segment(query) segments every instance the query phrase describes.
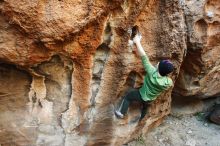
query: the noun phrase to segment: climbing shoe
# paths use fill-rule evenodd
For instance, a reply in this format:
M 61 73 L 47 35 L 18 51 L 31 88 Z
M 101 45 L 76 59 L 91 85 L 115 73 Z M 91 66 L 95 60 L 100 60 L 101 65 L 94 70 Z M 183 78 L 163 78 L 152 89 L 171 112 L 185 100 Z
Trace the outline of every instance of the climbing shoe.
M 119 111 L 117 110 L 116 109 L 115 114 L 117 117 L 122 119 L 123 117 L 124 119 L 124 115 Z

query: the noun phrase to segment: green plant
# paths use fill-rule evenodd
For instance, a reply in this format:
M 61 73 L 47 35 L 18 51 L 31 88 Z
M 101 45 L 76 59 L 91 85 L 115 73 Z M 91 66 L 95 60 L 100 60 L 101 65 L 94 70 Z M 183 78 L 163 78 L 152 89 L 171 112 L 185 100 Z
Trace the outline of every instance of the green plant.
M 142 145 L 146 146 L 144 139 L 142 135 L 139 136 L 135 139 L 137 143 L 138 143 Z
M 199 112 L 195 114 L 197 120 L 200 121 L 204 121 L 206 116 L 204 112 Z

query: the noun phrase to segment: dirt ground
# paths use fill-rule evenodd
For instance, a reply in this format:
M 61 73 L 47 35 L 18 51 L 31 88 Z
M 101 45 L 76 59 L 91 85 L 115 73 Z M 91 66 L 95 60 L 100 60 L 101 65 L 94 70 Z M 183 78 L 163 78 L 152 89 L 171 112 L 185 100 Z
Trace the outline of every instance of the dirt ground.
M 127 144 L 127 146 L 220 146 L 220 126 L 215 124 L 211 123 L 204 118 L 203 113 L 201 113 L 194 115 L 179 116 L 174 116 L 172 115 L 168 116 L 160 126 L 156 128 L 151 131 L 146 135 L 141 136 L 134 141 Z

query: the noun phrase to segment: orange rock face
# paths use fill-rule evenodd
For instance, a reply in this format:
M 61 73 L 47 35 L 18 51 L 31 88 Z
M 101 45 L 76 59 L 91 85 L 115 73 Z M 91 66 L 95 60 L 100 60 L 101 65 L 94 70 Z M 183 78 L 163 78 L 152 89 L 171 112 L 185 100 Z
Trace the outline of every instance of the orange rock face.
M 152 0 L 111 0 L 80 1 L 76 0 L 21 0 L 17 1 L 9 0 L 2 0 L 0 4 L 0 65 L 0 144 L 5 145 L 110 145 L 121 145 L 146 132 L 151 128 L 157 126 L 170 111 L 172 89 L 164 93 L 153 102 L 149 108 L 148 114 L 141 123 L 136 120 L 140 113 L 140 105 L 132 105 L 125 119 L 121 120 L 117 119 L 114 114 L 122 95 L 126 93 L 129 89 L 139 87 L 143 81 L 144 71 L 137 53 L 128 46 L 129 35 L 128 31 L 135 25 L 139 26 L 143 37 L 142 44 L 154 66 L 161 59 L 166 58 L 172 60 L 175 66 L 175 72 L 171 75 L 174 83 L 178 77 L 178 83 L 175 87 L 175 92 L 184 95 L 201 95 L 202 92 L 207 98 L 220 92 L 213 85 L 219 82 L 213 79 L 218 77 L 218 51 L 213 51 L 218 49 L 218 10 L 214 7 L 219 4 L 217 0 L 202 3 L 196 8 L 193 3 L 174 0 L 160 1 Z M 209 14 L 196 20 L 187 13 L 198 16 L 194 12 L 199 13 L 205 10 Z M 199 89 L 190 90 L 184 88 L 190 85 L 198 78 Z M 202 57 L 207 62 L 199 62 Z M 192 67 L 188 68 L 188 62 L 192 63 Z M 211 90 L 208 86 L 212 86 Z

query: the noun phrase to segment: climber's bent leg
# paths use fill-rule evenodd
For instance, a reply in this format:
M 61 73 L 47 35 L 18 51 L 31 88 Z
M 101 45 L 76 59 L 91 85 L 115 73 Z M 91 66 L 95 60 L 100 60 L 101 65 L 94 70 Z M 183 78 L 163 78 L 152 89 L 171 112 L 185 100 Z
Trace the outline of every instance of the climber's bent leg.
M 134 89 L 128 93 L 123 99 L 121 104 L 118 110 L 117 109 L 115 113 L 118 117 L 123 118 L 124 116 L 127 112 L 129 105 L 134 101 L 143 102 L 143 101 L 139 92 L 139 89 Z
M 145 116 L 147 112 L 148 108 L 148 103 L 147 102 L 143 102 L 141 113 L 140 120 L 139 118 L 140 122 Z

